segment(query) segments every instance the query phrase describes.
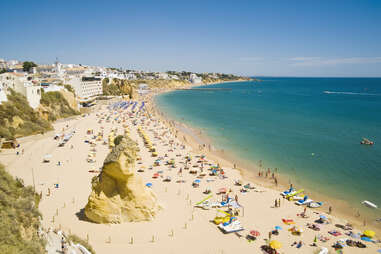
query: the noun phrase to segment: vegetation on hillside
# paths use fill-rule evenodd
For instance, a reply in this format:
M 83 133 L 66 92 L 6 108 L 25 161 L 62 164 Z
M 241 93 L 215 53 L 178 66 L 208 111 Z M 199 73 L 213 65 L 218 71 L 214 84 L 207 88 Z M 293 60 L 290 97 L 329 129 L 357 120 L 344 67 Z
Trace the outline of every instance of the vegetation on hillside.
M 67 101 L 61 93 L 57 91 L 53 92 L 50 92 L 42 93 L 40 103 L 44 106 L 49 108 L 48 113 L 48 120 L 50 121 L 54 121 L 60 118 L 64 118 L 80 114 L 80 113 L 70 107 L 69 103 Z
M 73 87 L 69 84 L 64 84 L 64 88 L 68 90 L 70 92 L 74 94 L 75 97 L 75 91 Z
M 43 133 L 47 131 L 52 129 L 51 124 L 47 121 L 40 117 L 40 115 L 31 108 L 28 103 L 25 97 L 19 93 L 18 93 L 10 89 L 10 94 L 7 95 L 8 101 L 4 102 L 0 105 L 0 137 L 11 139 L 17 137 L 25 136 L 39 133 Z
M 78 243 L 85 247 L 85 248 L 93 254 L 96 254 L 95 250 L 92 247 L 88 242 L 82 239 L 76 235 L 72 234 L 70 234 L 67 238 L 67 240 L 70 242 L 74 242 L 72 243 L 78 244 Z
M 129 80 L 119 79 L 115 78 L 110 82 L 108 78 L 104 78 L 102 82 L 103 90 L 103 95 L 112 95 L 116 96 L 123 95 L 127 95 L 131 98 L 133 97 L 134 87 L 127 81 Z
M 38 210 L 38 203 L 39 197 L 30 186 L 26 187 L 21 180 L 17 179 L 15 180 L 4 168 L 0 163 L 0 253 L 7 254 L 12 254 L 16 253 L 21 254 L 37 254 L 44 253 L 45 242 L 36 234 L 40 226 L 40 217 L 41 215 Z

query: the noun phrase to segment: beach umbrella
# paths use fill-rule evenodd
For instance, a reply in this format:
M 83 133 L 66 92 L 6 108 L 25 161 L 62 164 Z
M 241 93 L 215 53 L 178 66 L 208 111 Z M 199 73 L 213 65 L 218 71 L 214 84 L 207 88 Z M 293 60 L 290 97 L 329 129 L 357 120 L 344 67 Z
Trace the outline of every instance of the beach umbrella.
M 274 240 L 272 241 L 271 241 L 269 245 L 270 245 L 271 248 L 275 249 L 279 249 L 283 246 L 282 245 L 279 241 L 275 240 Z
M 320 218 L 324 220 L 326 220 L 328 218 L 324 215 L 320 215 Z
M 193 181 L 196 183 L 200 183 L 200 181 L 201 180 L 197 179 Z
M 282 227 L 278 226 L 275 226 L 275 229 L 278 230 L 282 230 Z
M 251 230 L 250 232 L 250 236 L 251 235 L 255 237 L 257 237 L 261 234 L 259 232 L 255 230 Z
M 364 236 L 371 238 L 375 236 L 375 232 L 371 230 L 365 230 L 363 233 Z
M 219 193 L 226 193 L 227 191 L 227 189 L 225 188 L 220 188 L 219 191 Z
M 152 187 L 152 183 L 147 183 L 146 186 L 148 187 Z

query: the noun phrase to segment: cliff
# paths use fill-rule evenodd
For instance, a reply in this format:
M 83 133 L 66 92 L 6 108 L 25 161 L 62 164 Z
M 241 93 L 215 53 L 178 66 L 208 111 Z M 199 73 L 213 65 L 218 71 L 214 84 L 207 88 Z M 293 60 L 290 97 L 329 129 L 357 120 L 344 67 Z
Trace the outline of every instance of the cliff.
M 155 195 L 149 188 L 144 185 L 140 176 L 136 175 L 134 170 L 135 162 L 139 149 L 136 143 L 128 137 L 124 137 L 120 143 L 113 148 L 106 158 L 101 172 L 98 176 L 93 178 L 92 183 L 92 191 L 89 197 L 88 202 L 85 208 L 85 214 L 88 219 L 97 223 L 120 223 L 134 221 L 143 221 L 152 220 L 160 208 Z
M 38 109 L 38 111 L 43 118 L 50 121 L 54 121 L 61 118 L 64 118 L 79 114 L 79 112 L 72 108 L 73 107 L 69 103 L 65 97 L 70 98 L 75 96 L 69 92 L 47 92 L 41 94 L 41 103 Z
M 52 127 L 50 123 L 30 107 L 25 97 L 19 93 L 12 91 L 7 96 L 9 101 L 0 104 L 0 137 L 5 137 L 3 138 L 10 139 L 30 135 L 41 133 L 45 132 L 52 129 Z

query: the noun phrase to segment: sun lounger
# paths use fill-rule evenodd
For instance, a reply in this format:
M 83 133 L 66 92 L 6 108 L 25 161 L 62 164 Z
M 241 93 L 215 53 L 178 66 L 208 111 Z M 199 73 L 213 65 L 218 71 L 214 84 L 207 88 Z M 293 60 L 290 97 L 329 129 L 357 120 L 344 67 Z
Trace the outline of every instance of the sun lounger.
M 295 189 L 291 188 L 281 193 L 282 196 L 286 196 L 293 193 L 294 192 L 296 192 Z
M 236 220 L 225 226 L 224 223 L 219 224 L 218 227 L 221 230 L 226 234 L 230 233 L 237 232 L 244 230 L 244 228 L 243 228 L 238 220 Z

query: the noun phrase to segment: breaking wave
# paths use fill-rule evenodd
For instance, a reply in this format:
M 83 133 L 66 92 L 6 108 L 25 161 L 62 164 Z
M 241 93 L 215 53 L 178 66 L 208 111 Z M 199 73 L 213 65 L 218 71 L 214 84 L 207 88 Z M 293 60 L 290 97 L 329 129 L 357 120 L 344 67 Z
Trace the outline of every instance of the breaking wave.
M 380 96 L 381 94 L 365 93 L 350 92 L 346 92 L 330 91 L 323 91 L 323 93 L 328 94 L 337 94 L 352 95 L 360 95 L 375 96 Z

